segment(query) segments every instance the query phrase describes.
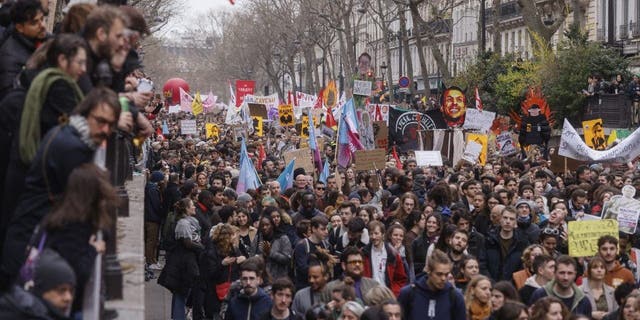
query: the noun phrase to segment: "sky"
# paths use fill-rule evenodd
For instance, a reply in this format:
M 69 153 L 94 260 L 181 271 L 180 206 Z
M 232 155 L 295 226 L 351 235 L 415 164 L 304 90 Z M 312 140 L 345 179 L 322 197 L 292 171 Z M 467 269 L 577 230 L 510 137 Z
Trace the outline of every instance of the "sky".
M 182 0 L 185 4 L 186 9 L 184 13 L 175 19 L 171 23 L 171 29 L 175 29 L 180 30 L 187 26 L 190 21 L 195 21 L 194 18 L 201 14 L 205 13 L 212 9 L 232 9 L 234 6 L 227 0 Z M 236 0 L 235 6 L 238 6 L 238 2 L 240 2 L 243 0 Z

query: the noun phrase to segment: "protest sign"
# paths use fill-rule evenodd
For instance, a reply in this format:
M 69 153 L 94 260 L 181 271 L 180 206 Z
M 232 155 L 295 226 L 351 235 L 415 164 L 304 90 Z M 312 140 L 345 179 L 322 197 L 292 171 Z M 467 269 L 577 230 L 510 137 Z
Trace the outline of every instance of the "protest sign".
M 602 119 L 593 119 L 593 120 L 582 121 L 584 138 L 586 145 L 595 150 L 605 150 L 607 146 L 607 141 L 605 137 Z
M 206 132 L 206 138 L 208 139 L 210 138 L 215 140 L 213 141 L 217 141 L 219 138 L 219 129 L 217 125 L 213 123 L 207 123 L 205 124 Z
M 368 81 L 354 80 L 353 95 L 367 96 L 371 96 L 372 86 L 372 82 Z
M 295 101 L 297 105 L 303 108 L 312 108 L 316 102 L 317 98 L 317 96 L 297 91 L 296 91 L 295 95 L 296 97 Z
M 489 131 L 491 127 L 496 116 L 496 112 L 484 111 L 480 111 L 476 109 L 472 108 L 467 108 L 464 122 L 463 129 L 476 130 L 484 133 Z
M 301 148 L 284 153 L 285 163 L 289 163 L 292 159 L 296 158 L 295 164 L 295 168 L 304 168 L 305 172 L 310 173 L 314 173 L 314 167 L 310 150 L 309 148 Z
M 236 80 L 236 107 L 239 107 L 244 101 L 245 96 L 249 95 L 253 95 L 255 88 L 255 84 L 256 82 L 252 80 Z
M 181 120 L 181 126 L 180 124 L 181 130 L 181 134 L 186 135 L 197 135 L 198 133 L 197 131 L 196 120 Z
M 264 119 L 268 118 L 266 106 L 264 104 L 248 103 L 250 114 L 253 117 L 260 117 Z
M 368 112 L 374 120 L 375 121 L 384 121 L 387 125 L 389 121 L 389 111 L 390 105 L 372 104 L 368 104 L 366 107 Z
M 443 166 L 442 154 L 438 151 L 415 151 L 416 162 L 418 166 Z
M 480 154 L 482 150 L 482 145 L 474 141 L 470 141 L 466 144 L 462 158 L 464 160 L 469 162 L 473 164 L 477 163 L 480 156 Z
M 285 127 L 289 127 L 294 126 L 294 121 L 293 106 L 291 105 L 280 105 L 278 108 L 278 114 L 280 125 Z
M 386 163 L 386 149 L 374 149 L 372 150 L 359 150 L 355 151 L 355 162 L 356 170 L 359 171 L 383 169 Z
M 569 255 L 573 257 L 579 257 L 594 256 L 598 250 L 597 241 L 601 236 L 608 235 L 618 238 L 618 221 L 611 219 L 607 219 L 605 220 L 573 221 L 568 222 L 568 239 Z
M 505 131 L 501 133 L 496 137 L 496 141 L 498 145 L 498 149 L 501 156 L 509 156 L 514 154 L 517 153 L 513 137 L 509 131 Z
M 636 191 L 634 187 L 629 185 L 627 185 L 622 188 L 622 195 L 614 195 L 609 199 L 611 200 L 604 202 L 601 215 L 603 219 L 616 219 L 619 223 L 620 231 L 630 234 L 634 234 L 640 213 L 640 201 L 635 199 L 634 198 Z
M 636 130 L 629 136 L 613 147 L 603 151 L 594 150 L 587 146 L 580 136 L 566 118 L 565 118 L 558 154 L 567 157 L 578 160 L 590 162 L 598 162 L 615 161 L 624 163 L 632 160 L 640 155 L 640 130 Z
M 477 160 L 482 166 L 486 163 L 488 150 L 488 136 L 485 134 L 468 133 L 467 136 L 467 143 L 472 142 L 474 142 L 482 146 L 479 154 Z M 475 163 L 477 162 L 472 162 Z
M 389 131 L 387 123 L 384 121 L 377 121 L 373 123 L 373 127 L 375 142 L 375 147 L 378 148 L 385 149 L 385 151 L 388 147 L 388 137 Z
M 309 120 L 308 115 L 303 115 L 302 117 L 301 124 L 300 137 L 304 138 L 308 138 L 309 136 Z
M 181 111 L 180 106 L 181 105 L 175 105 L 173 106 L 169 106 L 168 113 L 170 114 L 175 113 L 179 113 Z
M 265 105 L 266 111 L 267 109 L 268 119 L 273 120 L 277 119 L 278 115 L 279 98 L 277 93 L 272 95 L 266 96 L 262 96 L 248 95 L 244 97 L 244 101 L 248 103 L 262 104 Z
M 258 116 L 251 116 L 253 124 L 254 132 L 257 136 L 263 136 L 263 118 Z
M 634 208 L 620 207 L 618 213 L 617 220 L 619 224 L 619 230 L 628 234 L 634 234 L 636 230 L 637 225 L 640 214 L 640 210 L 638 208 Z

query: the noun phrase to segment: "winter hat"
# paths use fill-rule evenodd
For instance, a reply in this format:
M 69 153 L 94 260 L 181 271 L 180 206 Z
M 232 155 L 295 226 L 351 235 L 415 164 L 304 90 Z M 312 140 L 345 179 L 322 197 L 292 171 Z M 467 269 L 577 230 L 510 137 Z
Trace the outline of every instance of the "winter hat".
M 155 183 L 157 183 L 164 180 L 164 175 L 162 172 L 158 171 L 153 171 L 150 177 L 150 182 Z
M 46 292 L 51 290 L 63 284 L 69 284 L 75 288 L 76 282 L 76 277 L 74 271 L 67 262 L 58 253 L 51 249 L 45 248 L 39 255 L 36 262 L 34 273 L 34 286 L 30 291 L 39 297 Z
M 360 195 L 356 192 L 358 191 L 354 191 L 350 193 L 348 199 L 350 200 L 354 199 L 358 199 L 360 201 L 362 200 Z
M 523 199 L 521 199 L 516 202 L 516 208 L 517 208 L 522 205 L 527 205 L 531 211 L 534 207 L 529 200 Z
M 251 201 L 252 199 L 251 195 L 250 195 L 247 193 L 240 193 L 237 198 L 237 202 L 240 203 L 247 203 Z

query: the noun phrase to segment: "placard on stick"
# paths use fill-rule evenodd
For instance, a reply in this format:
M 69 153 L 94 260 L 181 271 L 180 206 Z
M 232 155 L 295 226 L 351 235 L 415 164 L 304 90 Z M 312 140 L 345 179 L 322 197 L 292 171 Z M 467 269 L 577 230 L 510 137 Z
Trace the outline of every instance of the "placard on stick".
M 355 152 L 355 163 L 357 171 L 371 170 L 382 169 L 385 167 L 386 161 L 386 153 L 385 149 L 374 149 L 372 150 L 359 150 Z
M 248 103 L 250 114 L 253 117 L 260 117 L 264 119 L 268 119 L 268 114 L 267 112 L 266 105 L 262 104 L 250 103 Z
M 181 120 L 181 126 L 180 124 L 181 130 L 181 134 L 186 135 L 197 135 L 198 133 L 197 131 L 196 120 Z
M 593 256 L 597 254 L 598 248 L 597 242 L 600 237 L 606 235 L 610 235 L 618 239 L 618 233 L 619 227 L 617 221 L 612 219 L 606 219 L 604 220 L 574 221 L 568 222 L 568 239 L 569 255 L 573 257 L 578 257 Z
M 354 80 L 353 94 L 356 95 L 367 96 L 371 96 L 372 88 L 372 82 L 368 81 Z
M 311 174 L 314 172 L 314 165 L 313 165 L 311 153 L 309 148 L 302 148 L 291 151 L 285 153 L 284 156 L 285 163 L 289 163 L 292 159 L 296 158 L 295 164 L 295 168 L 304 168 L 306 173 Z
M 416 162 L 418 166 L 443 166 L 442 154 L 438 151 L 414 151 L 415 153 Z

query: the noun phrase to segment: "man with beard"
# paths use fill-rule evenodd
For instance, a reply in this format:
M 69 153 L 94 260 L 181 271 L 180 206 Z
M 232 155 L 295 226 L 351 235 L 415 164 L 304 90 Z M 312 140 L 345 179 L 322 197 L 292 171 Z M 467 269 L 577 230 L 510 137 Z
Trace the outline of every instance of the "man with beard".
M 369 304 L 365 297 L 366 293 L 375 287 L 379 285 L 377 281 L 371 278 L 365 277 L 363 276 L 364 258 L 360 250 L 354 247 L 347 247 L 341 255 L 341 267 L 344 272 L 342 278 L 334 280 L 328 283 L 325 291 L 328 296 L 334 291 L 334 288 L 344 285 L 346 276 L 353 280 L 353 286 L 356 297 L 366 304 Z
M 618 259 L 618 252 L 619 250 L 618 241 L 615 237 L 608 235 L 598 238 L 598 254 L 605 262 L 607 271 L 604 280 L 606 284 L 614 288 L 623 283 L 635 283 L 633 273 L 629 270 L 621 265 Z
M 292 221 L 294 226 L 300 221 L 304 219 L 310 220 L 314 217 L 319 216 L 323 216 L 326 220 L 326 215 L 322 212 L 316 208 L 316 199 L 314 193 L 311 191 L 304 191 L 304 192 L 301 198 L 301 202 L 299 210 L 292 215 Z
M 59 201 L 65 189 L 68 177 L 73 169 L 85 163 L 93 162 L 95 151 L 111 134 L 116 125 L 121 110 L 117 95 L 112 91 L 106 88 L 96 88 L 90 92 L 80 104 L 74 109 L 68 123 L 53 128 L 42 140 L 25 181 L 25 190 L 7 228 L 7 234 L 4 243 L 0 268 L 0 288 L 4 288 L 13 280 L 26 257 L 25 250 L 34 229 Z
M 296 292 L 295 296 L 293 300 L 292 309 L 296 314 L 303 315 L 315 305 L 324 301 L 323 292 L 327 283 L 331 278 L 331 274 L 329 266 L 322 259 L 327 255 L 315 254 L 311 254 L 309 259 L 308 280 L 310 285 Z
M 240 267 L 240 281 L 242 288 L 239 294 L 231 299 L 228 305 L 227 315 L 226 319 L 236 319 L 259 320 L 261 316 L 270 311 L 273 303 L 271 298 L 260 286 L 263 280 L 261 276 L 265 272 L 253 261 L 249 260 L 242 263 Z
M 468 241 L 469 237 L 467 231 L 460 229 L 456 229 L 450 238 L 448 242 L 448 250 L 447 254 L 449 258 L 453 263 L 452 274 L 459 274 L 459 263 L 464 259 L 467 254 Z
M 566 255 L 561 255 L 556 260 L 556 267 L 554 276 L 554 280 L 550 281 L 542 287 L 534 291 L 528 305 L 532 305 L 538 300 L 548 296 L 552 296 L 560 299 L 573 314 L 591 315 L 592 308 L 588 298 L 584 293 L 575 283 L 577 272 L 577 263 L 573 258 Z
M 273 304 L 269 313 L 265 314 L 261 317 L 261 320 L 290 320 L 297 319 L 298 313 L 291 309 L 290 308 L 292 301 L 292 297 L 295 291 L 293 283 L 287 278 L 278 278 L 273 282 L 271 289 L 271 297 Z
M 330 246 L 326 241 L 328 234 L 327 226 L 329 222 L 325 216 L 317 216 L 311 219 L 310 227 L 311 231 L 308 237 L 301 240 L 295 246 L 293 254 L 295 280 L 296 289 L 301 289 L 309 285 L 308 273 L 310 258 L 311 254 L 315 253 L 318 249 L 327 250 Z

